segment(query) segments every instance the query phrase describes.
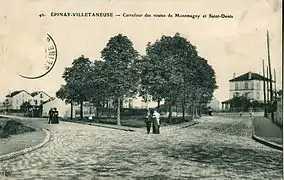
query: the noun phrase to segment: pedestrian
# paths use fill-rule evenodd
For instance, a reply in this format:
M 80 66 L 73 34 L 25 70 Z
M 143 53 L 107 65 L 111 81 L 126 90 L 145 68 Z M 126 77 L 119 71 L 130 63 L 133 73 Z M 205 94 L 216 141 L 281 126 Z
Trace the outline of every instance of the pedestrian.
M 148 110 L 147 115 L 145 120 L 147 132 L 149 135 L 151 128 L 151 124 L 152 118 L 150 110 L 149 112 Z
M 252 109 L 250 112 L 250 117 L 253 118 L 254 114 Z
M 53 110 L 54 114 L 53 115 L 54 119 L 54 123 L 57 124 L 59 123 L 58 117 L 58 113 L 57 108 L 54 108 L 54 112 Z
M 48 120 L 48 124 L 50 124 L 52 120 L 53 114 L 53 109 L 51 107 L 48 113 L 49 115 Z
M 155 110 L 153 114 L 153 119 L 154 117 L 153 122 L 153 133 L 156 134 L 160 134 L 160 114 Z
M 212 111 L 211 107 L 209 107 L 209 116 L 213 116 L 213 109 Z

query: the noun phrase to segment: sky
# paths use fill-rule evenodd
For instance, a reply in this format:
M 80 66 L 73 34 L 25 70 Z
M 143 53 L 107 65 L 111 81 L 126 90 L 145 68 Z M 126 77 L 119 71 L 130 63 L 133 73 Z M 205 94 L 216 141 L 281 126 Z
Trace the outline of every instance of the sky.
M 146 0 L 142 1 L 134 0 L 109 0 L 87 1 L 63 0 L 59 1 L 51 0 L 46 1 L 42 0 L 20 0 L 12 2 L 8 0 L 2 0 L 0 8 L 0 101 L 4 100 L 6 95 L 10 92 L 23 89 L 29 92 L 41 90 L 53 96 L 64 82 L 62 76 L 65 67 L 70 67 L 73 60 L 83 55 L 91 60 L 101 60 L 101 51 L 105 46 L 110 38 L 120 33 L 127 36 L 133 42 L 133 46 L 141 55 L 145 55 L 145 48 L 148 42 L 154 42 L 163 35 L 173 36 L 177 32 L 195 45 L 200 56 L 205 58 L 215 71 L 218 88 L 213 94 L 220 102 L 229 99 L 229 80 L 233 78 L 233 74 L 240 75 L 249 71 L 262 74 L 262 58 L 267 63 L 266 33 L 269 29 L 270 41 L 271 65 L 276 71 L 278 89 L 281 88 L 282 80 L 282 28 L 281 24 L 282 0 L 216 0 L 212 1 L 198 0 L 185 1 L 185 0 L 166 1 L 158 0 L 154 1 Z M 86 17 L 51 17 L 51 12 L 69 12 L 73 13 L 90 12 L 105 12 L 117 14 L 129 13 L 154 14 L 195 14 L 199 15 L 222 14 L 232 15 L 233 18 L 222 19 L 202 18 L 198 19 L 186 18 L 123 17 L 119 16 L 110 18 Z M 51 35 L 57 45 L 57 61 L 50 73 L 39 79 L 25 79 L 19 76 L 18 73 L 29 75 L 41 74 L 46 61 L 44 51 L 45 47 L 44 40 L 46 32 Z M 46 16 L 38 17 L 42 13 Z

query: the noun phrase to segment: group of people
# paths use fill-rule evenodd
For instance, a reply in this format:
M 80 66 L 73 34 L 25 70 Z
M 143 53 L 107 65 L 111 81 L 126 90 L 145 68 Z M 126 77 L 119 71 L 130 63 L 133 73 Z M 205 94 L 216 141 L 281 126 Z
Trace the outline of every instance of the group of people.
M 58 114 L 57 108 L 50 108 L 49 113 L 49 119 L 48 123 L 51 124 L 49 123 L 54 124 L 58 124 L 59 123 L 58 116 L 59 112 Z
M 152 130 L 153 134 L 160 134 L 160 115 L 155 109 L 153 113 L 152 112 L 148 112 L 147 117 L 146 115 L 146 120 L 145 120 L 147 132 L 149 134 L 151 130 L 151 126 L 152 126 Z

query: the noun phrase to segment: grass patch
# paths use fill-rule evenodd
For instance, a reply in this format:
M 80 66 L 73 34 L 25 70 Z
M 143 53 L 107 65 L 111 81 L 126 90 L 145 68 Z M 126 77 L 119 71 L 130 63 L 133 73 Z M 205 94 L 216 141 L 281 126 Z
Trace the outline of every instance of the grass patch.
M 124 126 L 130 127 L 139 128 L 145 127 L 145 117 L 143 116 L 124 116 L 122 117 L 121 118 L 121 125 Z M 98 118 L 94 118 L 91 120 L 87 118 L 82 119 L 78 118 L 72 119 L 74 120 L 66 119 L 62 119 L 60 120 L 71 122 L 81 122 L 94 123 L 107 124 L 116 125 L 117 123 L 117 119 L 112 117 L 100 117 Z M 167 118 L 162 117 L 160 121 L 161 122 L 161 126 L 166 126 L 175 124 L 179 124 L 185 122 L 190 122 L 192 119 L 192 117 L 186 117 L 184 121 L 183 122 L 182 117 L 173 117 L 171 121 Z
M 22 133 L 37 131 L 35 129 L 29 126 L 27 126 L 20 122 L 13 120 L 7 120 L 6 122 L 1 125 L 0 126 L 0 138 L 7 138 L 11 135 L 23 134 Z

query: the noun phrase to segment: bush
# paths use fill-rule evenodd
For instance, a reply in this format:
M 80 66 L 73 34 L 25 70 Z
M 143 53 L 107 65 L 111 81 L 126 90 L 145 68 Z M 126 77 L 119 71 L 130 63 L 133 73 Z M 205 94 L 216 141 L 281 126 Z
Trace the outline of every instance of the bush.
M 122 108 L 121 111 L 121 116 L 145 116 L 147 115 L 147 111 L 149 110 L 145 109 L 140 109 L 126 108 Z
M 35 131 L 36 130 L 31 127 L 26 126 L 19 122 L 14 120 L 10 120 L 6 122 L 3 128 L 3 133 L 8 133 L 6 134 L 12 135 L 19 134 L 27 132 Z

